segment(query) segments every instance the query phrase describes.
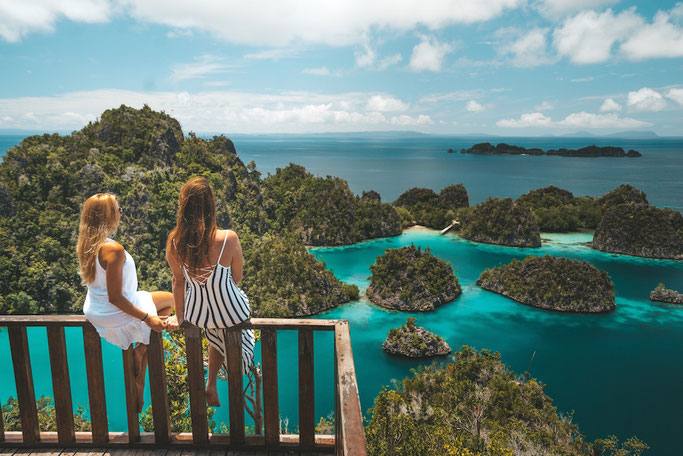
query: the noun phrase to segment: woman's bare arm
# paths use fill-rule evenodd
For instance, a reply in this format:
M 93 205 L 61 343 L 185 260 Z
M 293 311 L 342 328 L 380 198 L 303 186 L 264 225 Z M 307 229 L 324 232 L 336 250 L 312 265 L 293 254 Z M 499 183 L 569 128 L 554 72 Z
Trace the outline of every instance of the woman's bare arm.
M 227 242 L 230 247 L 232 258 L 230 266 L 233 279 L 237 285 L 240 283 L 243 277 L 243 254 L 239 238 L 236 232 L 229 230 L 227 234 L 228 238 Z
M 147 315 L 147 313 L 137 307 L 123 295 L 123 267 L 125 260 L 125 253 L 124 249 L 120 244 L 113 242 L 109 242 L 100 247 L 99 257 L 100 263 L 106 272 L 106 278 L 108 298 L 110 302 L 124 312 L 145 322 L 149 326 L 156 331 L 161 331 L 165 326 L 164 321 L 159 317 L 152 315 Z
M 166 256 L 167 261 L 172 271 L 173 278 L 172 283 L 172 290 L 174 299 L 175 315 L 170 317 L 167 322 L 168 324 L 168 329 L 177 330 L 184 321 L 184 306 L 186 282 L 176 251 L 170 239 L 167 243 Z

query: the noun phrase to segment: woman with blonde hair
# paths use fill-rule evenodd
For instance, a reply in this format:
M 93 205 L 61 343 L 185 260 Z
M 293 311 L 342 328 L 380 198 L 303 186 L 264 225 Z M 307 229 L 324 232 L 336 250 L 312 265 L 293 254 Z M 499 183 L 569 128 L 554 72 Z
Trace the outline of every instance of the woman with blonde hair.
M 99 193 L 88 198 L 84 204 L 80 221 L 77 251 L 82 281 L 88 288 L 83 308 L 83 312 L 88 320 L 96 329 L 102 338 L 123 349 L 127 349 L 136 342 L 135 352 L 136 382 L 138 393 L 138 412 L 142 411 L 145 374 L 147 365 L 146 347 L 149 343 L 151 329 L 159 332 L 166 327 L 164 319 L 169 315 L 172 307 L 173 294 L 166 292 L 157 292 L 137 291 L 138 284 L 135 263 L 132 257 L 121 245 L 108 237 L 117 229 L 123 211 L 114 195 L 107 193 Z
M 173 273 L 173 291 L 176 315 L 168 319 L 168 329 L 176 329 L 186 320 L 193 325 L 204 328 L 210 344 L 206 396 L 208 406 L 220 406 L 216 388 L 217 375 L 225 359 L 225 341 L 222 329 L 236 325 L 250 318 L 250 308 L 248 298 L 237 285 L 242 280 L 243 266 L 242 250 L 237 234 L 230 230 L 219 230 L 216 225 L 215 198 L 206 178 L 198 177 L 187 182 L 180 191 L 177 224 L 169 235 L 166 252 L 169 265 Z M 244 372 L 248 372 L 253 359 L 254 341 L 254 330 L 242 330 L 242 357 Z

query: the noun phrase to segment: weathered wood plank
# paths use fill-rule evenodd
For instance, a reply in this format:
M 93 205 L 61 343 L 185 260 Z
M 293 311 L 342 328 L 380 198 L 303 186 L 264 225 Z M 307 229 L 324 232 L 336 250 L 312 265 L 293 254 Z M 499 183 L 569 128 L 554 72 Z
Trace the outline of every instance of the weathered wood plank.
M 84 327 L 89 325 L 84 316 L 80 315 L 0 315 L 0 327 L 9 327 L 14 326 L 18 327 L 39 326 L 57 326 L 62 327 L 71 326 Z M 341 320 L 305 319 L 284 319 L 254 318 L 234 327 L 236 329 L 262 329 L 295 330 L 305 327 L 315 330 L 322 330 L 333 331 L 336 324 Z
M 299 331 L 298 337 L 299 381 L 299 423 L 300 445 L 303 447 L 312 447 L 315 442 L 315 406 L 314 383 L 314 370 L 313 331 L 309 329 L 303 329 Z
M 366 444 L 364 434 L 362 416 L 354 365 L 348 322 L 342 321 L 335 326 L 335 359 L 336 373 L 335 378 L 337 386 L 337 399 L 339 403 L 339 411 L 337 415 L 338 422 L 341 426 L 341 436 L 338 427 L 337 438 L 341 440 L 342 454 L 363 456 L 367 454 Z
M 185 332 L 186 351 L 188 375 L 188 387 L 190 399 L 190 407 L 192 426 L 193 442 L 196 444 L 204 444 L 209 442 L 208 427 L 207 406 L 206 402 L 204 382 L 204 371 L 203 352 L 201 331 L 198 327 L 192 326 L 186 326 L 184 330 Z
M 244 394 L 243 389 L 242 343 L 242 336 L 241 331 L 229 331 L 225 330 L 225 349 L 227 361 L 228 375 L 230 439 L 232 445 L 243 445 L 245 441 Z
M 69 443 L 75 441 L 75 436 L 73 410 L 71 390 L 64 329 L 63 327 L 52 326 L 47 328 L 47 333 L 53 389 L 58 437 L 59 443 Z
M 3 442 L 5 439 L 5 429 L 3 417 L 0 409 L 0 442 Z M 4 456 L 1 453 L 0 451 L 0 456 Z
M 23 441 L 27 443 L 32 443 L 40 440 L 40 432 L 37 411 L 29 350 L 28 345 L 27 332 L 25 327 L 12 327 L 8 329 L 9 339 L 14 371 L 22 428 Z
M 150 342 L 147 349 L 149 370 L 150 391 L 151 397 L 154 427 L 155 439 L 156 443 L 162 445 L 168 445 L 171 440 L 171 433 L 169 409 L 167 394 L 167 385 L 165 367 L 165 361 L 161 334 L 152 330 L 150 337 Z
M 261 331 L 261 342 L 263 385 L 263 399 L 265 438 L 266 446 L 272 447 L 280 444 L 280 437 L 278 379 L 277 350 L 277 331 L 269 329 Z
M 92 437 L 93 443 L 99 444 L 107 442 L 109 437 L 104 380 L 101 340 L 99 335 L 93 326 L 89 324 L 83 327 L 84 349 L 86 368 L 92 430 Z
M 126 410 L 128 429 L 129 442 L 134 443 L 140 440 L 140 430 L 138 410 L 138 392 L 136 383 L 135 368 L 135 351 L 132 345 L 126 350 L 122 350 L 124 385 L 126 404 Z

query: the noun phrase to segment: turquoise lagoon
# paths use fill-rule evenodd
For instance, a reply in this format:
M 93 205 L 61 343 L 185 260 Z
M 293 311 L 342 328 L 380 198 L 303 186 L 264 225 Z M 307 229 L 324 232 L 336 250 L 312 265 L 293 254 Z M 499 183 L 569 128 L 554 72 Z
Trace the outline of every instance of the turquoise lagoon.
M 440 236 L 435 230 L 407 230 L 400 236 L 369 241 L 349 246 L 330 248 L 314 248 L 310 251 L 341 279 L 359 286 L 362 291 L 368 286 L 369 267 L 385 249 L 415 244 L 450 262 L 463 288 L 462 296 L 430 313 L 412 314 L 387 311 L 373 306 L 365 298 L 314 317 L 349 319 L 362 408 L 367 411 L 381 387 L 404 377 L 422 362 L 391 357 L 382 352 L 381 345 L 389 329 L 404 324 L 407 316 L 416 316 L 419 324 L 445 337 L 452 348 L 468 345 L 500 351 L 504 362 L 519 374 L 527 370 L 534 351 L 530 374 L 547 385 L 546 390 L 562 414 L 574 413 L 573 420 L 590 439 L 616 433 L 621 439 L 635 434 L 652 446 L 652 455 L 677 454 L 679 425 L 683 420 L 683 307 L 650 302 L 647 293 L 661 281 L 673 288 L 683 289 L 683 262 L 635 258 L 593 251 L 586 245 L 593 233 L 543 234 L 543 246 L 538 249 L 511 248 L 473 243 L 452 235 Z M 528 307 L 477 287 L 475 281 L 485 268 L 502 264 L 529 254 L 537 255 L 550 254 L 588 261 L 609 273 L 615 285 L 617 309 L 611 313 L 595 315 L 563 314 Z M 287 419 L 291 430 L 297 428 L 297 392 L 296 333 L 280 331 L 278 335 L 280 403 L 282 417 Z M 333 411 L 333 343 L 331 334 L 318 333 L 315 340 L 316 412 L 320 418 Z M 120 350 L 103 341 L 108 414 L 112 430 L 126 430 Z M 74 405 L 88 407 L 82 337 L 78 329 L 66 328 Z M 52 395 L 45 329 L 29 329 L 36 395 Z M 6 332 L 0 332 L 0 362 L 9 367 L 0 374 L 0 398 L 16 395 Z M 213 418 L 227 423 L 227 385 L 221 381 L 220 393 L 226 401 Z

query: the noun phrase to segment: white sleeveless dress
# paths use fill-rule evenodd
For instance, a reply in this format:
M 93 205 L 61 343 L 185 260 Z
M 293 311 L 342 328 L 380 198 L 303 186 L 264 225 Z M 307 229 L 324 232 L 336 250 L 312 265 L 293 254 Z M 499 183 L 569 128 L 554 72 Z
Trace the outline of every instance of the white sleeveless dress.
M 96 276 L 94 282 L 89 285 L 83 308 L 83 312 L 87 319 L 96 329 L 101 337 L 113 344 L 123 349 L 128 349 L 132 343 L 138 343 L 149 344 L 151 328 L 145 323 L 121 310 L 109 301 L 108 297 L 106 279 L 106 272 L 99 263 L 99 256 L 96 260 Z M 138 284 L 135 263 L 129 252 L 125 251 L 125 259 L 122 274 L 123 278 L 122 289 L 123 295 L 134 305 L 150 315 L 158 315 L 150 292 L 137 290 Z

